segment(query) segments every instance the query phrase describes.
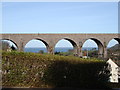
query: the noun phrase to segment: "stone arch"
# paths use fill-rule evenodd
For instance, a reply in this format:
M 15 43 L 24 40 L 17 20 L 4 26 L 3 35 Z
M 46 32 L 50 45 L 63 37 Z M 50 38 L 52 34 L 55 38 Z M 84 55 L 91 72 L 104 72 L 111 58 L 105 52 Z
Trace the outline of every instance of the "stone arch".
M 48 54 L 49 50 L 48 52 L 49 46 L 49 44 L 44 40 L 40 38 L 34 38 L 29 40 L 25 43 L 24 47 L 25 49 L 25 46 L 29 41 L 34 40 L 38 40 L 42 42 L 43 42 L 46 47 L 47 51 Z
M 120 38 L 111 38 L 111 39 L 109 39 L 108 43 L 107 43 L 107 58 L 110 58 L 115 61 L 116 63 L 119 63 L 120 54 L 119 54 L 120 46 L 119 45 L 120 45 Z M 110 42 L 112 43 L 111 46 L 109 47 Z M 116 44 L 119 44 L 117 47 Z M 112 40 L 113 42 L 111 42 Z M 112 46 L 113 48 L 111 48 Z M 117 42 L 117 43 L 116 42 Z M 114 43 L 114 44 L 113 43 Z M 113 44 L 113 45 L 112 44 Z M 114 45 L 115 45 L 115 46 Z
M 19 48 L 16 42 L 11 39 L 3 38 L 4 39 L 0 39 L 1 40 L 6 40 L 10 41 L 16 45 L 17 49 L 19 49 Z
M 89 39 L 93 40 L 97 45 L 98 47 L 98 57 L 101 57 L 99 58 L 103 57 L 104 53 L 104 47 L 102 43 L 99 39 L 93 38 L 89 38 L 87 39 L 86 39 L 83 44 L 85 43 L 85 41 L 87 41 Z M 83 45 L 82 46 L 83 48 Z
M 106 46 L 108 46 L 108 45 L 112 39 L 113 40 L 114 40 L 118 42 L 119 45 L 120 43 L 120 38 L 111 38 L 106 42 Z
M 120 45 L 120 38 L 116 37 L 114 38 L 110 38 L 105 41 L 106 43 L 106 47 L 107 47 L 111 40 L 116 40 Z
M 74 42 L 76 41 L 70 38 L 65 38 L 67 37 L 63 38 L 62 38 L 58 40 L 57 41 L 54 46 L 54 50 L 55 49 L 55 45 L 61 40 L 63 39 L 68 41 L 72 44 L 74 51 L 74 55 L 78 55 L 78 47 L 76 42 Z

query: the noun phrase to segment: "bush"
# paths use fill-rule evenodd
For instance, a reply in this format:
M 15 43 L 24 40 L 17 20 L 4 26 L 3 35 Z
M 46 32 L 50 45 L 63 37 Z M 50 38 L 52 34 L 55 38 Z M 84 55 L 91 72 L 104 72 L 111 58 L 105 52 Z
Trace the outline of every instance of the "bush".
M 7 51 L 8 48 L 9 50 L 10 44 L 9 46 L 9 42 L 0 40 L 0 47 L 1 45 L 0 49 L 6 51 Z
M 58 87 L 72 87 L 89 88 L 104 88 L 107 86 L 104 86 L 105 84 L 108 80 L 109 73 L 108 72 L 104 73 L 102 73 L 104 72 L 100 70 L 106 69 L 104 68 L 106 67 L 102 67 L 106 64 L 102 62 L 97 63 L 99 62 L 89 62 L 73 61 L 66 61 L 66 60 L 64 61 L 58 60 L 56 61 L 50 65 L 46 71 L 45 72 L 44 78 L 46 83 L 48 83 L 53 86 Z M 101 71 L 101 74 L 100 72 Z
M 105 87 L 105 83 L 106 83 L 109 77 L 109 71 L 106 71 L 106 63 L 105 61 L 93 59 L 94 60 L 88 59 L 84 59 L 76 57 L 71 56 L 67 57 L 69 56 L 48 55 L 31 53 L 17 52 L 2 52 L 2 67 L 3 75 L 2 79 L 3 83 L 3 86 L 16 87 L 41 87 L 39 88 L 46 87 L 71 87 L 90 88 L 98 88 Z

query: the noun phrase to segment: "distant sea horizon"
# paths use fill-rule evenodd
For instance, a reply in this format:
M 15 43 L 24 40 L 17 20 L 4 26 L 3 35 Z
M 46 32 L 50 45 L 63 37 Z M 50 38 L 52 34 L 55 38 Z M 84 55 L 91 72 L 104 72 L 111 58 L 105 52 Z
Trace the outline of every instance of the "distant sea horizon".
M 32 52 L 37 53 L 41 50 L 45 52 L 46 54 L 47 50 L 45 47 L 39 47 L 41 48 L 37 47 L 27 47 L 23 49 L 25 50 L 23 51 L 28 52 Z M 71 47 L 56 47 L 54 51 L 55 52 L 69 52 L 67 51 L 74 49 Z M 90 50 L 94 49 L 98 50 L 98 48 L 96 47 L 83 47 L 82 50 L 86 50 L 90 51 Z

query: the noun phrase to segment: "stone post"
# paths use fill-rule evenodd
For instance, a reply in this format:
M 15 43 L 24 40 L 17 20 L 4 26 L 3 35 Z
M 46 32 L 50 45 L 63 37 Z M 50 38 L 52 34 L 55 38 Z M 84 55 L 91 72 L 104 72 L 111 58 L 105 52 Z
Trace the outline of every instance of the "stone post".
M 81 57 L 82 57 L 82 42 L 79 42 L 78 52 L 78 56 Z
M 104 43 L 104 57 L 106 60 L 107 56 L 107 46 L 105 41 Z
M 50 54 L 54 54 L 54 46 L 49 46 L 48 49 L 48 53 Z
M 22 40 L 19 44 L 18 51 L 23 52 L 24 50 L 24 42 Z
M 104 58 L 104 47 L 103 47 L 99 45 L 97 46 L 99 46 L 98 49 L 98 58 Z
M 79 53 L 77 45 L 76 47 L 75 45 L 73 49 L 75 50 L 73 52 L 74 56 L 79 56 L 79 54 L 77 53 Z
M 104 58 L 107 58 L 107 49 L 108 48 L 104 47 Z

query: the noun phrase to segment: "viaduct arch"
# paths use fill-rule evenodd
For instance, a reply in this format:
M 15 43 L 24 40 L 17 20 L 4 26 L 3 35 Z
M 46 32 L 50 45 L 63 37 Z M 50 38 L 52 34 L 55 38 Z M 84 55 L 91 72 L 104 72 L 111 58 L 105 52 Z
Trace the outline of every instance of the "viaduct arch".
M 78 52 L 77 49 L 78 51 L 78 47 L 76 41 L 71 38 L 65 37 L 66 38 L 61 38 L 56 41 L 58 42 L 55 42 L 54 48 L 55 50 L 55 45 L 61 40 L 63 39 L 68 41 L 72 44 L 74 51 L 75 56 Z
M 0 34 L 3 37 L 0 37 L 0 39 L 4 40 L 2 39 L 4 39 L 12 41 L 17 46 L 18 50 L 19 51 L 23 51 L 24 47 L 27 43 L 28 42 L 33 39 L 36 39 L 42 41 L 46 46 L 48 53 L 53 54 L 54 54 L 54 49 L 57 42 L 62 39 L 68 40 L 73 46 L 74 48 L 74 53 L 81 57 L 82 55 L 82 47 L 85 41 L 89 39 L 90 39 L 96 42 L 97 46 L 98 44 L 99 54 L 98 52 L 99 57 L 102 57 L 107 58 L 107 46 L 110 40 L 114 39 L 118 41 L 120 45 L 120 34 L 38 34 L 40 33 L 36 34 L 10 34 L 6 33 L 8 34 Z
M 98 48 L 98 57 L 103 57 L 104 51 L 104 47 L 102 43 L 99 39 L 93 38 L 89 38 L 86 40 L 91 39 L 92 40 L 97 44 Z M 84 42 L 85 44 L 86 39 Z
M 40 38 L 34 38 L 28 41 L 26 41 L 25 45 L 22 46 L 25 48 L 26 45 L 29 41 L 34 40 L 38 40 L 42 42 L 46 47 L 47 51 L 48 54 L 49 52 L 48 53 L 49 49 L 49 44 L 47 42 Z M 22 52 L 23 50 L 24 49 L 21 50 Z
M 10 39 L 7 39 L 4 38 L 0 39 L 1 40 L 6 40 L 10 41 L 16 45 L 16 46 L 18 50 L 18 46 L 16 42 Z

